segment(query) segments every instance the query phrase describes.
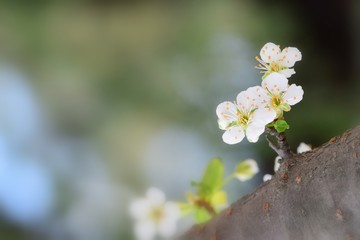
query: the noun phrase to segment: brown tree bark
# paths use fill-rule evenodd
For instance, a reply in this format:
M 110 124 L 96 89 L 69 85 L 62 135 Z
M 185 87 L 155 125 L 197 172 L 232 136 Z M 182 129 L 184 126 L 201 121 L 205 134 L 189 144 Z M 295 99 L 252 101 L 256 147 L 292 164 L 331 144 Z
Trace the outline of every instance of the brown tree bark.
M 243 197 L 206 224 L 194 226 L 182 239 L 187 240 L 239 240 L 243 239 L 258 240 L 285 240 L 289 239 L 320 240 L 350 240 L 360 239 L 360 126 L 359 126 L 337 137 L 332 138 L 329 142 L 318 148 L 306 153 L 295 155 L 285 162 L 273 179 L 263 184 L 252 193 Z

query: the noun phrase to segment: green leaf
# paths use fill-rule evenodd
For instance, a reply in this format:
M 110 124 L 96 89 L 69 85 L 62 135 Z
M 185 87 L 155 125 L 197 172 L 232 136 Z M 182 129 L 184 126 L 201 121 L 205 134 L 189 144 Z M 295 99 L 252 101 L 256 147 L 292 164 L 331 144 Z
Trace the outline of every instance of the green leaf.
M 215 193 L 222 188 L 223 183 L 224 167 L 222 162 L 219 158 L 215 158 L 210 161 L 204 173 L 201 181 L 199 185 L 198 194 L 201 197 L 207 198 L 211 198 L 214 193 Z
M 283 132 L 288 129 L 290 128 L 290 127 L 285 120 L 277 120 L 275 123 L 274 127 L 277 131 L 279 133 Z
M 199 207 L 198 209 L 197 207 L 194 213 L 194 216 L 196 220 L 197 223 L 200 224 L 208 221 L 213 217 L 204 209 Z

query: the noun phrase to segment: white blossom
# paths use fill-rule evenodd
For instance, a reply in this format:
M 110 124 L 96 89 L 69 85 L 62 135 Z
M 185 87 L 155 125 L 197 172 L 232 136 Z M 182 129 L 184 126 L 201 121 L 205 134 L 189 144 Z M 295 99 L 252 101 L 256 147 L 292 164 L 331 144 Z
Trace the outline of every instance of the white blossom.
M 265 174 L 263 177 L 263 182 L 264 182 L 268 181 L 272 179 L 273 175 L 269 174 Z
M 259 172 L 259 168 L 257 163 L 255 160 L 251 159 L 248 159 L 241 162 L 237 165 L 235 173 L 235 177 L 239 179 L 241 182 L 246 181 L 250 179 Z
M 257 142 L 259 137 L 265 130 L 265 125 L 273 121 L 276 115 L 273 111 L 268 108 L 264 108 L 267 98 L 265 90 L 259 86 L 247 88 L 247 90 L 239 93 L 235 103 L 229 102 L 224 102 L 218 105 L 216 112 L 218 117 L 219 129 L 226 130 L 222 137 L 224 142 L 230 144 L 235 144 L 241 142 L 244 137 L 246 136 L 249 142 Z
M 274 172 L 277 172 L 279 170 L 280 166 L 280 160 L 283 159 L 279 156 L 278 155 L 275 159 L 274 168 Z
M 301 52 L 297 48 L 293 47 L 286 47 L 281 51 L 280 47 L 270 42 L 266 43 L 260 51 L 260 55 L 261 59 L 257 56 L 256 59 L 260 64 L 256 68 L 262 70 L 261 73 L 265 73 L 265 78 L 269 73 L 277 72 L 283 75 L 287 78 L 296 73 L 293 68 L 292 68 L 296 62 L 301 60 L 302 58 Z
M 302 142 L 301 142 L 297 149 L 297 153 L 303 153 L 309 151 L 313 150 L 312 149 L 311 146 Z
M 290 106 L 294 105 L 301 101 L 303 97 L 304 92 L 301 86 L 298 86 L 294 84 L 288 85 L 288 79 L 282 75 L 274 72 L 265 78 L 262 82 L 262 86 L 266 91 L 266 96 L 261 96 L 262 104 L 267 104 L 266 106 L 272 110 L 276 112 L 277 117 L 283 116 L 283 111 L 290 111 L 291 107 Z M 262 94 L 264 92 L 259 92 Z
M 149 240 L 153 239 L 157 234 L 165 238 L 168 238 L 175 234 L 176 230 L 176 223 L 180 216 L 180 211 L 176 203 L 170 202 L 165 201 L 165 195 L 162 191 L 155 188 L 149 188 L 146 194 L 146 198 L 138 199 L 133 202 L 130 207 L 130 215 L 134 218 L 135 222 L 135 235 L 138 240 Z

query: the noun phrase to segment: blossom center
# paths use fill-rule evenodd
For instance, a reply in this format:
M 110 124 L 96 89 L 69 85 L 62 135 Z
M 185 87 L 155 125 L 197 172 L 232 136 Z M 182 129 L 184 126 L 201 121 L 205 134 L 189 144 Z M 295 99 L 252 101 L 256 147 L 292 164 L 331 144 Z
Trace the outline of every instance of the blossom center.
M 277 72 L 281 71 L 282 67 L 277 63 L 275 62 L 271 62 L 270 66 L 269 68 L 270 72 Z
M 277 107 L 281 104 L 282 100 L 280 96 L 273 96 L 273 98 L 271 100 L 270 105 L 274 107 Z
M 282 66 L 282 65 L 275 61 L 273 61 L 269 63 L 264 62 L 264 61 L 257 56 L 256 55 L 256 59 L 259 63 L 259 65 L 254 68 L 256 68 L 263 71 L 260 71 L 260 73 L 266 73 L 266 72 L 270 73 L 275 72 L 279 72 L 284 69 L 286 69 L 286 67 Z
M 242 126 L 246 126 L 249 120 L 249 117 L 246 115 L 242 114 L 241 116 L 240 114 L 240 117 L 238 121 L 238 124 Z
M 163 220 L 164 215 L 164 211 L 163 207 L 155 207 L 155 209 L 154 207 L 150 213 L 150 218 L 155 222 L 159 222 L 162 218 Z

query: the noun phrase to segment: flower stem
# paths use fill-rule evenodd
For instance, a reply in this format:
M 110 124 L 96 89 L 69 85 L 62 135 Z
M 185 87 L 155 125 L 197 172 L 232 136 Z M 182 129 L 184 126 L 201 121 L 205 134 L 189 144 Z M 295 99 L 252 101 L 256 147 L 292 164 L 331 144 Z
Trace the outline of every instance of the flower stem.
M 271 127 L 266 127 L 266 133 L 275 137 L 276 141 L 276 142 L 268 137 L 267 135 L 266 139 L 268 140 L 270 148 L 271 147 L 283 160 L 288 159 L 294 155 L 292 151 L 291 150 L 290 146 L 287 141 L 286 136 L 284 132 L 280 133 L 277 132 L 275 128 Z
M 235 173 L 232 173 L 232 174 L 225 178 L 225 179 L 223 183 L 223 187 L 224 187 L 235 177 Z

